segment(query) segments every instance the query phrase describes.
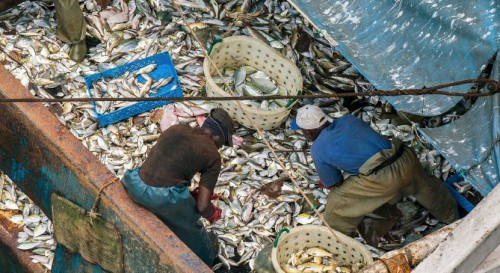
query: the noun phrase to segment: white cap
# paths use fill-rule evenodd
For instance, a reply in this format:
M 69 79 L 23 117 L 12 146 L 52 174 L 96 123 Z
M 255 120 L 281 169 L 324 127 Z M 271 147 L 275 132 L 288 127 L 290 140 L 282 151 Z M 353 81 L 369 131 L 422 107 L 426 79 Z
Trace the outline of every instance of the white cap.
M 320 127 L 324 124 L 329 120 L 321 109 L 321 108 L 315 105 L 306 105 L 298 109 L 297 113 L 296 122 L 298 126 L 302 129 L 310 130 L 311 129 L 316 129 Z

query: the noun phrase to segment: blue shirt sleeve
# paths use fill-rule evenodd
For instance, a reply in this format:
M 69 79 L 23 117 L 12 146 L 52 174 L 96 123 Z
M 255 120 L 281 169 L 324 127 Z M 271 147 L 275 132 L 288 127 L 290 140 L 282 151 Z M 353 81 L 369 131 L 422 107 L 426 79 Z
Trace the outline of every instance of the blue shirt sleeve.
M 328 187 L 336 184 L 342 181 L 343 177 L 339 169 L 326 163 L 322 162 L 316 162 L 315 160 L 315 166 L 321 180 L 326 187 Z

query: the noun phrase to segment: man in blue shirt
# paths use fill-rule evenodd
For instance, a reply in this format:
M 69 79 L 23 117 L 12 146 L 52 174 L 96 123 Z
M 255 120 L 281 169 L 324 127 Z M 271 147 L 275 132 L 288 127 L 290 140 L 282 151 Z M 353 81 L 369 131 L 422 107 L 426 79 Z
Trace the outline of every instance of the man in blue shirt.
M 320 186 L 331 189 L 325 210 L 325 219 L 332 228 L 348 235 L 352 235 L 364 216 L 372 212 L 386 203 L 394 204 L 405 195 L 413 195 L 421 205 L 425 207 L 436 218 L 446 223 L 450 223 L 458 219 L 457 204 L 442 181 L 435 177 L 426 174 L 414 151 L 406 146 L 398 139 L 390 141 L 386 139 L 361 120 L 351 115 L 347 115 L 331 122 L 319 107 L 312 105 L 307 105 L 298 109 L 296 122 L 307 139 L 314 142 L 311 149 L 311 154 L 320 179 Z M 350 176 L 344 181 L 341 171 L 346 171 Z

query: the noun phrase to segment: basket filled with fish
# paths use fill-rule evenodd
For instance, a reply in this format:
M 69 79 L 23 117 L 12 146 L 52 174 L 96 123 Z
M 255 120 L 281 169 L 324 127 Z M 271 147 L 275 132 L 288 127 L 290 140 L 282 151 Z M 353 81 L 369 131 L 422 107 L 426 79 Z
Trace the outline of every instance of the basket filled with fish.
M 299 95 L 302 89 L 302 77 L 299 70 L 294 63 L 259 40 L 245 36 L 234 36 L 222 39 L 223 41 L 214 45 L 209 55 L 223 76 L 218 74 L 215 68 L 206 57 L 204 61 L 204 72 L 206 79 L 206 90 L 208 96 L 234 96 Z M 290 113 L 290 108 L 294 105 L 295 100 L 280 99 L 260 100 L 243 100 L 240 107 L 237 101 L 220 101 L 221 107 L 241 124 L 249 128 L 254 128 L 242 112 L 244 111 L 260 130 L 267 130 L 276 128 L 284 122 Z M 227 89 L 225 82 L 227 83 L 234 93 Z
M 277 273 L 314 272 L 349 273 L 356 272 L 365 265 L 373 262 L 371 254 L 362 244 L 351 238 L 339 232 L 334 231 L 334 235 L 326 226 L 312 225 L 304 225 L 296 227 L 276 238 L 274 246 L 271 254 L 273 266 Z
M 176 71 L 171 58 L 168 52 L 164 52 L 142 59 L 138 60 L 107 70 L 94 74 L 85 77 L 85 84 L 90 97 L 101 98 L 136 98 L 159 97 L 183 97 L 181 86 Z M 92 102 L 95 111 L 100 125 L 105 126 L 167 104 L 173 101 L 100 101 Z

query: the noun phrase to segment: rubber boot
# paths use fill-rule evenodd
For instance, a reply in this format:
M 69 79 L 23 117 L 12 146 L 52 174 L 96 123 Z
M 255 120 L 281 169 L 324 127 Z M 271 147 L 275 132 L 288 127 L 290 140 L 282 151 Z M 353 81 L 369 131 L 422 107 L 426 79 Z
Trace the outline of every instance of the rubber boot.
M 80 42 L 72 45 L 70 51 L 69 55 L 72 60 L 79 63 L 79 62 L 83 61 L 87 53 L 87 48 L 85 40 L 84 40 Z
M 213 261 L 216 258 L 219 252 L 219 247 L 218 238 L 216 234 L 212 231 L 208 231 L 210 232 L 207 232 L 209 240 L 210 240 L 210 247 L 213 257 Z
M 256 272 L 259 273 L 276 273 L 276 271 L 273 265 L 272 260 L 272 253 L 273 243 L 269 243 L 259 252 L 255 259 L 254 266 Z
M 87 48 L 85 43 L 86 27 L 84 16 L 79 4 L 78 0 L 54 0 L 58 25 L 56 36 L 62 41 L 71 45 L 70 54 L 70 58 L 76 62 L 81 62 L 85 57 L 87 53 Z

